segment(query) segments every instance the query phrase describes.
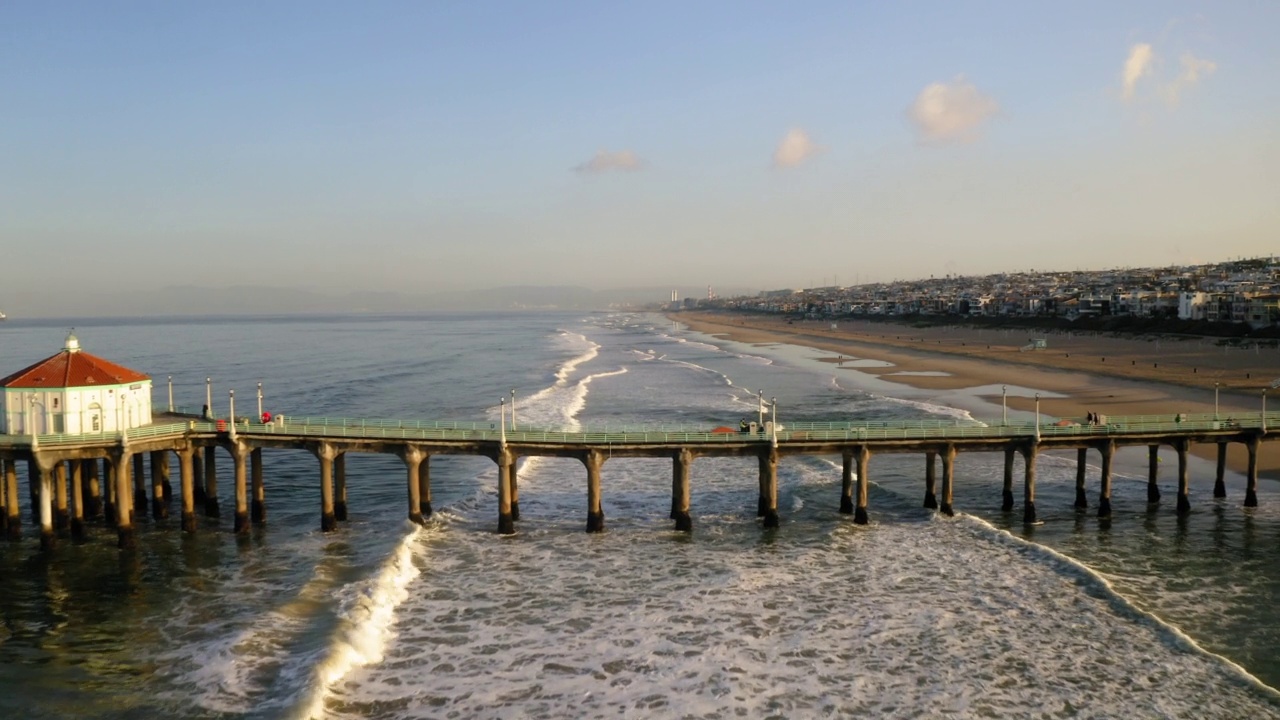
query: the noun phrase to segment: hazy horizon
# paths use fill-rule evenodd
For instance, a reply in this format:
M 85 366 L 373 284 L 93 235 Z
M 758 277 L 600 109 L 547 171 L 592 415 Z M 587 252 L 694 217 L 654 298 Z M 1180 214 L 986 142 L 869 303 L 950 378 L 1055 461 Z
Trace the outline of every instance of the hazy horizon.
M 302 3 L 187 5 L 14 4 L 0 8 L 0 84 L 6 106 L 0 136 L 0 311 L 44 314 L 48 304 L 93 310 L 108 298 L 166 287 L 316 289 L 336 295 L 462 293 L 506 287 L 774 289 L 1029 270 L 1163 266 L 1274 254 L 1280 217 L 1279 45 L 1280 5 L 1240 3 L 941 3 L 866 5 L 821 1 L 787 6 L 762 3 L 599 5 L 588 3 L 379 3 L 361 7 Z

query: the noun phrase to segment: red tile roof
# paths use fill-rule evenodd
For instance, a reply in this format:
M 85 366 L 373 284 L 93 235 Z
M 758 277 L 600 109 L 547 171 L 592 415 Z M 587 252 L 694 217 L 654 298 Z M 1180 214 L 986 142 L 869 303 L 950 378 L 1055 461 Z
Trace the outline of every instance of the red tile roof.
M 149 380 L 149 376 L 111 362 L 82 351 L 69 351 L 65 350 L 0 380 L 0 387 L 9 388 L 49 389 L 113 385 Z

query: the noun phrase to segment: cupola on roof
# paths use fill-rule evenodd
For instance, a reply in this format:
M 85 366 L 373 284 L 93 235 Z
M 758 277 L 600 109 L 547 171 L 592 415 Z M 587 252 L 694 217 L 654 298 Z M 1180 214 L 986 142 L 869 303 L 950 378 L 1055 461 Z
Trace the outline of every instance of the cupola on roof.
M 103 359 L 81 350 L 79 342 L 74 334 L 69 334 L 61 352 L 10 375 L 0 380 L 0 388 L 21 389 L 48 389 L 118 385 L 149 380 L 149 376 Z

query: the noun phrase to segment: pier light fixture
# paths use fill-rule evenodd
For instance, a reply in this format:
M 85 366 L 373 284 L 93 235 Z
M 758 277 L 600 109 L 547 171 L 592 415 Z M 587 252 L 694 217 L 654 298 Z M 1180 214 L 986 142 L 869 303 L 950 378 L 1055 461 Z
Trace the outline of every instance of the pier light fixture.
M 1215 421 L 1219 419 L 1219 392 L 1220 382 L 1215 381 L 1214 386 L 1215 393 L 1214 408 L 1214 417 Z
M 236 422 L 234 404 L 234 390 L 229 390 L 229 423 L 228 427 L 230 436 L 234 438 L 236 433 Z
M 206 392 L 205 415 L 204 420 L 211 420 L 213 407 L 212 403 L 211 382 L 211 378 L 206 376 Z
M 778 430 L 777 417 L 777 404 L 776 397 L 772 397 L 770 402 L 771 418 L 771 426 L 772 430 L 771 435 L 771 443 L 775 448 L 777 445 L 777 434 Z
M 757 395 L 758 393 L 758 426 L 763 426 L 763 412 L 764 408 L 763 399 L 763 390 L 759 389 Z
M 174 406 L 172 377 L 170 374 L 168 377 L 168 412 L 173 413 L 175 408 Z
M 511 400 L 511 428 L 514 433 L 516 430 L 516 392 L 514 388 L 510 390 Z
M 263 415 L 263 399 L 262 382 L 257 382 L 257 416 L 260 420 Z
M 1007 385 L 1002 385 L 1002 425 L 1007 425 Z
M 505 427 L 506 416 L 505 397 L 501 397 L 500 400 L 500 442 L 504 445 L 506 444 Z

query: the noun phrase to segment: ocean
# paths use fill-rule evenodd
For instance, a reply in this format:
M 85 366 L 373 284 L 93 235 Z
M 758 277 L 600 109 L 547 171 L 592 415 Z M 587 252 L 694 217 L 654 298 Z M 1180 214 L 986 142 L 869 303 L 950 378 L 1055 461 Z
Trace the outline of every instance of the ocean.
M 435 515 L 424 528 L 406 522 L 405 466 L 393 456 L 348 455 L 349 520 L 335 533 L 320 533 L 318 462 L 304 451 L 264 451 L 268 523 L 240 537 L 232 534 L 230 458 L 218 458 L 223 519 L 201 518 L 197 535 L 182 534 L 177 520 L 140 520 L 137 552 L 116 551 L 114 532 L 96 523 L 83 545 L 63 539 L 51 553 L 41 553 L 22 487 L 25 539 L 0 545 L 0 716 L 28 718 L 894 717 L 1201 718 L 1280 717 L 1280 493 L 1264 481 L 1257 509 L 1242 508 L 1243 478 L 1231 475 L 1227 500 L 1212 499 L 1213 465 L 1192 459 L 1191 516 L 1175 517 L 1173 453 L 1161 478 L 1165 502 L 1147 506 L 1145 448 L 1118 453 L 1111 521 L 1073 510 L 1075 453 L 1041 455 L 1038 480 L 1039 526 L 999 510 L 1003 457 L 962 453 L 957 460 L 954 519 L 922 509 L 924 456 L 872 456 L 868 526 L 839 514 L 840 458 L 784 458 L 779 466 L 779 529 L 764 531 L 758 518 L 755 459 L 697 459 L 692 466 L 692 534 L 672 531 L 669 459 L 609 459 L 602 472 L 606 533 L 586 535 L 586 470 L 574 459 L 522 459 L 518 534 L 497 536 L 497 468 L 488 458 L 431 458 Z M 233 389 L 242 415 L 262 382 L 266 411 L 294 415 L 497 422 L 500 400 L 516 393 L 517 423 L 572 428 L 639 427 L 675 423 L 712 427 L 757 419 L 759 393 L 777 400 L 778 421 L 946 418 L 962 424 L 999 419 L 937 393 L 911 392 L 820 358 L 830 354 L 786 345 L 743 345 L 694 333 L 656 314 L 528 312 L 377 316 L 75 320 L 83 349 L 152 376 L 160 403 L 171 375 L 177 404 L 200 407 L 209 376 L 220 412 Z M 0 376 L 59 351 L 72 321 L 9 321 L 0 327 Z M 1096 505 L 1098 457 L 1093 453 L 1089 500 Z

